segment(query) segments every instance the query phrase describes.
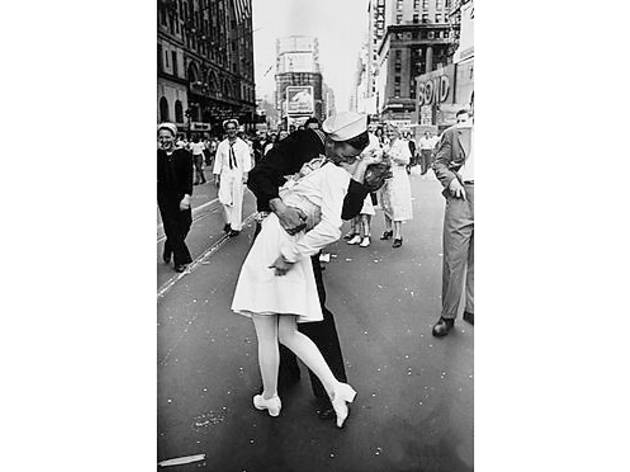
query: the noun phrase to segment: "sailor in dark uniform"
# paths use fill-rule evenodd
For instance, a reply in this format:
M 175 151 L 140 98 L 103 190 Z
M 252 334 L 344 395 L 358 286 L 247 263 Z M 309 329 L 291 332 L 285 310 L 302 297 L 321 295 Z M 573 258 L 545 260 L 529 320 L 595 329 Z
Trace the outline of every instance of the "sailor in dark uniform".
M 171 123 L 163 123 L 158 126 L 158 138 L 160 147 L 157 152 L 157 177 L 158 181 L 157 190 L 158 204 L 167 240 L 164 245 L 163 259 L 166 264 L 170 263 L 172 255 L 174 259 L 174 267 L 177 272 L 183 272 L 192 260 L 190 253 L 186 245 L 185 240 L 192 222 L 191 205 L 193 171 L 192 156 L 190 152 L 183 148 L 176 148 L 175 139 L 177 130 L 175 125 Z
M 330 118 L 324 122 L 323 131 L 318 129 L 306 129 L 296 131 L 274 146 L 249 174 L 248 186 L 257 198 L 257 208 L 262 218 L 270 212 L 276 213 L 284 229 L 290 234 L 295 234 L 306 226 L 300 210 L 285 205 L 279 197 L 279 189 L 285 182 L 285 177 L 299 172 L 303 165 L 313 159 L 326 154 L 327 147 L 345 157 L 353 155 L 358 156 L 368 144 L 367 123 L 366 115 L 354 113 L 341 113 Z M 317 345 L 336 378 L 341 382 L 347 382 L 343 358 L 333 315 L 325 306 L 326 296 L 318 254 L 311 258 L 324 320 L 320 322 L 299 324 L 299 330 L 310 338 Z M 387 174 L 367 171 L 364 184 L 351 179 L 341 215 L 343 220 L 349 220 L 359 214 L 365 198 L 369 192 L 382 185 Z M 280 346 L 280 361 L 279 384 L 285 386 L 300 379 L 299 369 L 295 356 L 285 346 Z M 325 390 L 315 375 L 309 371 L 314 395 L 319 399 L 318 416 L 323 419 L 334 418 L 335 415 Z M 260 223 L 256 229 L 256 235 L 260 230 Z

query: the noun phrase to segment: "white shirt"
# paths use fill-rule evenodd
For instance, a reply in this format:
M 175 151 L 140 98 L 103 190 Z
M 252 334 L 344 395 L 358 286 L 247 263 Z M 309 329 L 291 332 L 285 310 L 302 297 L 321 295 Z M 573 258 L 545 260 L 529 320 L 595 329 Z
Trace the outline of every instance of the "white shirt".
M 474 137 L 473 128 L 471 128 L 470 135 L 470 153 L 466 160 L 464 164 L 459 171 L 462 181 L 474 181 Z
M 205 146 L 202 141 L 198 143 L 192 143 L 190 146 L 193 155 L 199 155 L 203 154 L 203 150 L 205 149 Z
M 295 262 L 300 258 L 312 256 L 329 244 L 338 240 L 341 235 L 341 229 L 343 222 L 341 218 L 343 202 L 347 192 L 351 176 L 346 170 L 331 163 L 326 163 L 320 168 L 310 173 L 301 179 L 285 192 L 281 188 L 280 195 L 286 205 L 299 207 L 303 197 L 320 210 L 319 222 L 309 231 L 305 233 L 302 232 L 280 247 L 281 253 L 289 262 Z
M 252 159 L 250 153 L 249 147 L 244 141 L 237 137 L 232 146 L 234 154 L 234 158 L 232 161 L 232 168 L 230 165 L 231 160 L 230 155 L 230 144 L 228 139 L 226 139 L 220 143 L 217 149 L 216 154 L 213 171 L 214 174 L 231 173 L 246 173 L 250 171 L 252 167 Z

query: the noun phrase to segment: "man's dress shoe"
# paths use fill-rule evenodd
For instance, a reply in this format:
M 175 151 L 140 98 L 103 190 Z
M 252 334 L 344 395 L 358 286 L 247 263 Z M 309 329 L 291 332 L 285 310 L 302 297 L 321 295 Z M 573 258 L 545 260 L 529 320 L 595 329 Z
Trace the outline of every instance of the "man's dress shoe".
M 464 311 L 463 318 L 464 320 L 472 325 L 474 325 L 474 313 Z
M 438 321 L 433 327 L 432 332 L 433 336 L 438 337 L 442 337 L 447 335 L 454 325 L 454 319 L 446 319 L 441 316 Z

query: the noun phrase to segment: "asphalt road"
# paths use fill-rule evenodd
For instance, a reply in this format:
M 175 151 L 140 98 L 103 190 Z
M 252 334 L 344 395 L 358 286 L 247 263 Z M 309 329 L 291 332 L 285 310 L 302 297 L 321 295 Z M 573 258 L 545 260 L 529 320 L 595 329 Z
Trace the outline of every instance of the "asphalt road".
M 197 260 L 190 273 L 174 279 L 172 269 L 158 262 L 158 286 L 162 288 L 158 301 L 158 461 L 197 454 L 207 454 L 204 461 L 159 470 L 188 471 L 362 471 L 436 471 L 453 472 L 473 470 L 473 327 L 458 319 L 455 331 L 442 340 L 431 337 L 431 326 L 439 315 L 441 275 L 441 230 L 444 202 L 437 180 L 412 176 L 414 219 L 403 226 L 404 247 L 397 249 L 377 238 L 383 231 L 383 216 L 379 209 L 373 222 L 373 245 L 365 249 L 339 242 L 327 249 L 333 256 L 324 273 L 329 309 L 334 313 L 350 382 L 359 393 L 343 431 L 316 417 L 306 369 L 302 366 L 302 381 L 282 396 L 283 408 L 280 417 L 274 419 L 252 407 L 251 398 L 260 386 L 254 329 L 250 321 L 229 311 L 234 285 L 253 235 L 253 223 L 249 223 L 238 238 L 226 239 L 220 235 L 223 222 L 219 207 L 207 206 L 208 216 L 194 223 L 188 241 Z M 246 194 L 244 218 L 254 210 L 253 195 Z

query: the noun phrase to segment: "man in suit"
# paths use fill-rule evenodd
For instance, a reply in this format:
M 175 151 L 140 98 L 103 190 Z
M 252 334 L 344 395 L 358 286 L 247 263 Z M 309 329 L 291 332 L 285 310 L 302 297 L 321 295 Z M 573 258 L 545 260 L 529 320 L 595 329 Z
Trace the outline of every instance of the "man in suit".
M 192 222 L 191 204 L 193 172 L 192 154 L 187 149 L 176 147 L 175 141 L 177 129 L 173 123 L 163 123 L 158 126 L 158 136 L 159 148 L 157 152 L 157 190 L 158 204 L 167 238 L 164 245 L 163 259 L 166 264 L 170 263 L 172 255 L 174 258 L 174 267 L 177 272 L 183 272 L 192 260 L 190 253 L 186 245 L 185 240 Z
M 465 308 L 463 318 L 472 325 L 474 322 L 474 167 L 473 144 L 473 97 L 471 97 L 470 111 L 460 110 L 457 114 L 457 124 L 445 131 L 439 144 L 433 168 L 437 177 L 444 188 L 443 193 L 446 199 L 443 233 L 442 311 L 439 319 L 433 327 L 432 334 L 437 337 L 444 337 L 453 328 L 465 282 Z
M 307 129 L 295 131 L 272 148 L 263 160 L 259 162 L 249 174 L 248 186 L 257 198 L 257 206 L 261 220 L 270 212 L 276 213 L 283 228 L 290 234 L 295 234 L 305 227 L 305 217 L 300 210 L 285 205 L 279 195 L 279 189 L 286 181 L 285 177 L 299 172 L 303 165 L 322 155 L 358 156 L 369 143 L 367 131 L 367 116 L 354 113 L 343 113 L 330 118 L 323 125 L 324 130 L 314 129 Z M 311 258 L 324 320 L 320 322 L 299 324 L 299 330 L 305 334 L 317 345 L 336 378 L 341 382 L 347 381 L 341 349 L 333 315 L 325 306 L 326 296 L 318 253 Z M 342 219 L 348 220 L 359 214 L 366 196 L 370 190 L 374 190 L 382 185 L 387 175 L 371 175 L 367 170 L 364 184 L 351 179 L 342 210 Z M 285 347 L 280 345 L 280 359 L 279 384 L 284 386 L 299 379 L 299 370 L 295 356 Z M 309 371 L 314 394 L 318 400 L 318 416 L 322 419 L 333 419 L 335 415 L 325 390 L 315 375 Z M 257 223 L 256 234 L 260 231 L 260 223 Z

